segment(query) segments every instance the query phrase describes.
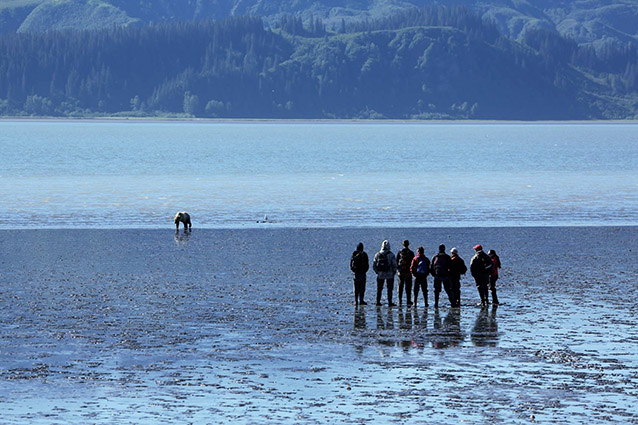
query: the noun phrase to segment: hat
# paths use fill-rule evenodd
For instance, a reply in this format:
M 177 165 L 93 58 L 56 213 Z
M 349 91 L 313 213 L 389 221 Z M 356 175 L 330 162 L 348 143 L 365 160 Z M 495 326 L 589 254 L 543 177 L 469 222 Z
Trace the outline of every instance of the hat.
M 481 250 L 483 249 L 482 245 L 478 244 L 474 246 L 473 249 L 476 250 Z
M 450 251 L 451 254 L 457 254 L 458 252 L 457 248 L 452 248 Z

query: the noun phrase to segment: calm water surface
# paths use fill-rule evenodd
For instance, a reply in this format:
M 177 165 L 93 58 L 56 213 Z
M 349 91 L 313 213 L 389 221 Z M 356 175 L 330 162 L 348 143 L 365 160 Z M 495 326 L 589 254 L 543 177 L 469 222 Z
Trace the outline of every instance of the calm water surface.
M 312 226 L 417 226 L 634 225 L 638 218 L 638 123 L 571 124 L 313 123 L 186 123 L 0 122 L 0 228 L 29 227 L 118 227 L 151 228 L 166 227 L 177 210 L 190 211 L 197 227 Z M 257 224 L 267 214 L 270 223 Z

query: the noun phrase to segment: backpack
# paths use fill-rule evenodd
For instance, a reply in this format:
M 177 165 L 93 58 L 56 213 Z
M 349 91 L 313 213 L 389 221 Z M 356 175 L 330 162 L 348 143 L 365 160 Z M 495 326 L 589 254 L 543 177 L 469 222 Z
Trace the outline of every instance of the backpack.
M 409 273 L 410 269 L 410 262 L 407 257 L 407 253 L 403 251 L 400 251 L 399 253 L 398 266 L 400 271 L 402 272 Z
M 418 263 L 416 269 L 416 273 L 420 275 L 427 275 L 429 271 L 429 262 L 427 258 L 423 257 L 418 261 Z
M 436 276 L 445 276 L 448 274 L 449 262 L 446 256 L 442 255 L 438 255 L 434 257 L 433 266 L 433 271 Z
M 379 253 L 377 257 L 377 270 L 380 272 L 385 272 L 389 270 L 389 266 L 386 253 Z
M 358 251 L 353 254 L 353 255 L 350 266 L 351 270 L 356 273 L 361 272 L 366 269 L 365 265 L 366 266 L 365 262 L 366 260 L 363 251 Z
M 484 252 L 480 251 L 477 255 L 476 259 L 470 264 L 470 269 L 472 276 L 477 276 L 487 274 L 491 274 L 492 269 L 493 265 L 491 259 Z
M 493 271 L 494 264 L 491 259 L 487 254 L 483 253 L 482 258 L 485 269 L 485 272 L 491 274 Z

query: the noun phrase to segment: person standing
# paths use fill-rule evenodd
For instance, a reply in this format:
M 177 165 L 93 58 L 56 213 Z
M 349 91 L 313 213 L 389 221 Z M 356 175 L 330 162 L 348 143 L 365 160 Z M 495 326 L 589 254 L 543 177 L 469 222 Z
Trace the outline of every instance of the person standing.
M 451 257 L 445 253 L 446 246 L 442 243 L 439 247 L 439 252 L 432 258 L 431 265 L 431 271 L 434 278 L 434 288 L 435 302 L 434 307 L 438 309 L 439 301 L 439 296 L 443 286 L 451 302 L 449 282 L 449 268 Z
M 489 287 L 492 295 L 492 305 L 499 305 L 496 289 L 496 282 L 499 277 L 499 273 L 498 269 L 502 267 L 501 266 L 500 258 L 493 249 L 488 250 L 488 255 L 493 263 L 492 271 L 490 275 L 490 283 Z
M 450 286 L 452 293 L 452 299 L 455 301 L 452 303 L 452 307 L 460 308 L 460 298 L 461 282 L 460 284 L 461 275 L 464 275 L 467 271 L 467 267 L 464 262 L 464 261 L 458 254 L 457 248 L 452 248 L 450 252 L 451 253 L 450 268 Z
M 423 246 L 417 248 L 417 253 L 412 262 L 411 271 L 414 276 L 414 305 L 417 306 L 419 290 L 421 289 L 423 294 L 425 307 L 428 307 L 427 277 L 430 272 L 430 260 L 425 256 Z
M 399 281 L 398 293 L 399 305 L 402 305 L 403 292 L 405 287 L 406 301 L 407 299 L 407 307 L 412 305 L 411 297 L 412 287 L 412 282 L 411 265 L 414 258 L 414 252 L 409 249 L 409 241 L 404 239 L 403 245 L 403 249 L 400 250 L 397 255 L 397 266 Z
M 364 301 L 364 297 L 366 285 L 366 275 L 369 268 L 369 259 L 367 253 L 365 252 L 363 243 L 359 243 L 356 250 L 353 252 L 350 263 L 351 270 L 354 274 L 354 287 L 355 305 L 364 305 L 368 304 Z
M 475 280 L 476 284 L 481 300 L 481 305 L 486 308 L 488 304 L 488 287 L 493 265 L 490 258 L 483 250 L 482 245 L 478 244 L 473 247 L 475 254 L 472 258 L 470 264 L 470 271 Z
M 391 307 L 396 305 L 392 303 L 392 298 L 394 279 L 397 264 L 395 255 L 390 251 L 390 243 L 384 239 L 380 251 L 375 254 L 373 261 L 373 269 L 377 276 L 377 306 L 381 306 L 381 299 L 384 283 L 387 285 L 387 291 L 388 305 Z

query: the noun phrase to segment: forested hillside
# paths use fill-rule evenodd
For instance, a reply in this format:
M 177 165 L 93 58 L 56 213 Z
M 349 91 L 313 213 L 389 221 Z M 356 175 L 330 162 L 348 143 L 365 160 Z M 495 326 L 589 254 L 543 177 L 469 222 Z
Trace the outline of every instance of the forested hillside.
M 548 29 L 581 43 L 596 45 L 609 42 L 638 41 L 638 3 L 634 0 L 403 0 L 135 0 L 0 0 L 0 32 L 40 32 L 55 29 L 85 29 L 137 23 L 187 21 L 209 19 L 221 19 L 233 16 L 258 16 L 263 18 L 268 25 L 275 23 L 284 15 L 295 15 L 307 22 L 317 18 L 321 19 L 329 29 L 338 28 L 342 21 L 347 24 L 384 18 L 394 13 L 415 7 L 430 6 L 449 6 L 462 5 L 477 13 L 483 18 L 495 24 L 502 34 L 515 39 L 521 39 L 529 30 Z
M 340 25 L 333 30 L 317 18 L 303 22 L 301 18 L 285 15 L 274 25 L 265 26 L 259 17 L 240 17 L 217 21 L 194 21 L 128 25 L 99 29 L 12 33 L 0 37 L 0 115 L 95 116 L 104 115 L 291 118 L 402 118 L 549 119 L 629 118 L 638 116 L 638 61 L 636 47 L 630 43 L 610 44 L 596 48 L 570 40 L 551 30 L 528 30 L 518 42 L 502 34 L 496 23 L 487 22 L 479 14 L 463 7 L 427 7 L 399 12 L 386 18 Z

